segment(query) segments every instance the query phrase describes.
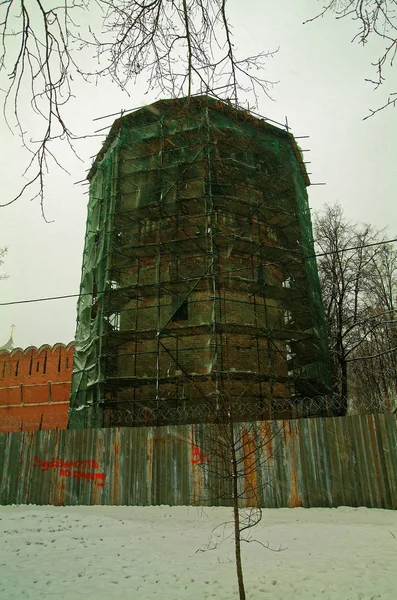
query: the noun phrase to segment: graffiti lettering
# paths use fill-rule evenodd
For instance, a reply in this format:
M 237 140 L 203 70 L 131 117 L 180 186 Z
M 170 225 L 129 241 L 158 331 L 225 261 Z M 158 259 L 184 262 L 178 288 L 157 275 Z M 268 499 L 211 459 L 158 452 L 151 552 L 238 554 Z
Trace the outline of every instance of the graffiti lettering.
M 208 455 L 204 454 L 198 446 L 193 446 L 192 454 L 192 458 L 191 462 L 194 464 L 200 464 L 204 462 L 208 463 L 209 459 Z
M 75 479 L 83 479 L 87 481 L 94 481 L 98 487 L 104 487 L 104 482 L 106 478 L 106 473 L 93 473 L 88 471 L 89 469 L 94 470 L 99 469 L 98 461 L 92 460 L 65 461 L 58 457 L 54 458 L 50 461 L 46 461 L 40 460 L 38 456 L 35 456 L 33 466 L 39 468 L 43 473 L 51 469 L 59 469 L 59 476 L 68 478 L 72 477 Z
M 60 469 L 59 474 L 61 476 L 70 477 L 71 475 L 71 471 L 68 469 Z
M 90 473 L 74 471 L 73 473 L 73 477 L 76 478 L 81 478 L 91 480 L 104 480 L 107 474 L 103 473 Z
M 40 460 L 38 456 L 35 455 L 33 467 L 40 467 L 43 472 L 51 468 L 62 468 L 91 469 L 95 469 L 99 468 L 99 464 L 94 460 L 70 461 L 65 461 L 58 457 L 54 458 L 50 461 L 44 461 Z

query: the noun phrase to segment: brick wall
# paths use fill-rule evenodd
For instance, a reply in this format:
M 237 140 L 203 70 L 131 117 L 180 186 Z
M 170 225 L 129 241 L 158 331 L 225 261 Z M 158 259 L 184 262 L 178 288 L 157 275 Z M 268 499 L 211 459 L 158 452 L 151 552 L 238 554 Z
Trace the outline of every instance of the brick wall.
M 0 351 L 0 432 L 6 432 L 24 430 L 51 429 L 66 429 L 67 423 L 73 362 L 74 344 L 66 345 L 59 343 L 52 346 L 44 345 L 39 348 L 31 347 L 24 350 L 17 348 L 11 352 L 5 351 Z

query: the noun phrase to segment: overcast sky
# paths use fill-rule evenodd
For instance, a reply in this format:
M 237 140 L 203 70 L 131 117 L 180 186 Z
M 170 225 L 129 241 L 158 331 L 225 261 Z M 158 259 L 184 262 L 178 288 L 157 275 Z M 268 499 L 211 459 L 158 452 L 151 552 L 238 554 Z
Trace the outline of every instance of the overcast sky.
M 313 15 L 320 4 L 315 0 L 243 0 L 230 0 L 231 18 L 234 25 L 235 43 L 246 53 L 281 48 L 268 63 L 265 77 L 278 83 L 272 90 L 273 102 L 264 95 L 259 100 L 259 113 L 282 123 L 286 115 L 295 136 L 310 135 L 309 140 L 301 140 L 302 149 L 311 149 L 304 158 L 310 162 L 311 182 L 327 184 L 308 188 L 311 209 L 318 210 L 327 202 L 339 201 L 349 219 L 369 223 L 379 228 L 387 227 L 390 238 L 397 237 L 396 166 L 397 112 L 389 109 L 366 121 L 362 120 L 371 108 L 375 108 L 387 100 L 386 90 L 375 91 L 363 80 L 374 75 L 370 62 L 377 58 L 375 42 L 364 47 L 349 43 L 356 31 L 356 25 L 349 20 L 337 21 L 331 16 L 307 25 L 301 23 Z M 71 173 L 70 177 L 54 168 L 47 177 L 46 198 L 46 215 L 55 222 L 47 225 L 42 218 L 38 201 L 31 202 L 25 198 L 6 208 L 0 208 L 0 246 L 10 247 L 2 271 L 9 274 L 9 279 L 0 282 L 0 302 L 5 302 L 78 293 L 88 197 L 86 187 L 72 184 L 84 178 L 93 157 L 100 148 L 101 138 L 92 138 L 78 145 L 82 162 L 61 150 L 62 162 Z M 8 339 L 11 324 L 15 323 L 14 341 L 20 347 L 73 341 L 76 321 L 76 299 L 62 300 L 0 307 L 0 346 Z M 113 83 L 103 82 L 97 86 L 80 83 L 67 113 L 75 133 L 87 134 L 111 124 L 112 118 L 94 123 L 93 118 L 150 103 L 157 99 L 154 93 L 145 95 L 145 83 L 129 86 L 130 98 L 120 92 Z M 22 182 L 21 173 L 28 158 L 21 148 L 20 140 L 1 125 L 1 203 L 9 200 L 18 192 Z

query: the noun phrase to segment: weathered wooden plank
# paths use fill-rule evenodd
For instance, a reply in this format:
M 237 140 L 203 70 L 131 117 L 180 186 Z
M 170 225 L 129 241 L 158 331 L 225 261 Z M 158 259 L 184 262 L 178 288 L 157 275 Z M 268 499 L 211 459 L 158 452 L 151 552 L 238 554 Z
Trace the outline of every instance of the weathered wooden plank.
M 346 417 L 345 419 L 339 418 L 340 426 L 345 428 L 345 433 L 343 439 L 343 454 L 339 454 L 342 468 L 343 485 L 345 493 L 345 500 L 344 505 L 357 506 L 363 505 L 362 501 L 364 486 L 361 467 L 359 438 L 357 436 L 357 430 L 359 427 L 359 420 L 354 417 Z
M 381 438 L 387 472 L 387 484 L 390 496 L 391 505 L 387 508 L 397 509 L 397 426 L 397 422 L 395 418 L 391 418 L 390 415 L 382 415 L 381 426 Z
M 383 446 L 382 426 L 383 424 L 382 419 L 378 419 L 382 415 L 372 415 L 372 426 L 370 429 L 371 444 L 374 455 L 374 462 L 378 483 L 379 498 L 378 501 L 380 507 L 387 508 L 391 508 L 391 496 L 389 492 L 388 480 L 388 476 L 384 453 Z
M 222 430 L 213 425 L 199 424 L 150 428 L 22 432 L 0 435 L 0 503 L 5 504 L 17 503 L 56 504 L 121 504 L 132 505 L 165 504 L 231 504 L 231 480 L 222 476 L 222 459 L 217 446 Z M 239 485 L 242 507 L 258 503 L 264 507 L 361 505 L 383 508 L 397 508 L 397 434 L 396 421 L 394 415 L 363 415 L 356 417 L 323 418 L 278 422 L 274 421 L 234 425 L 234 435 L 239 442 L 238 455 L 241 474 Z

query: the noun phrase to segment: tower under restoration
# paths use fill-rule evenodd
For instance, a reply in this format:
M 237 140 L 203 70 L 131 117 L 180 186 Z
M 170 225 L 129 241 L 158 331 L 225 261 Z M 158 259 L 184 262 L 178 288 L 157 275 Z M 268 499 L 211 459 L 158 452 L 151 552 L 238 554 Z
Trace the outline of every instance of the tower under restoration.
M 220 402 L 228 401 L 241 408 L 241 418 L 287 417 L 305 410 L 306 399 L 325 395 L 330 390 L 326 330 L 313 245 L 311 222 L 306 190 L 309 181 L 300 152 L 291 133 L 205 95 L 188 99 L 160 101 L 117 119 L 89 173 L 90 191 L 77 326 L 69 424 L 72 428 L 201 421 L 213 417 Z

